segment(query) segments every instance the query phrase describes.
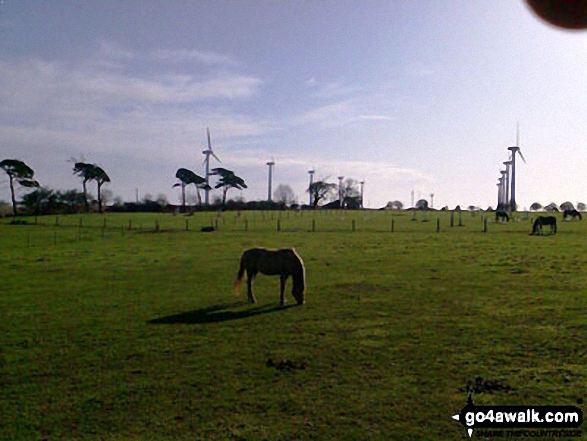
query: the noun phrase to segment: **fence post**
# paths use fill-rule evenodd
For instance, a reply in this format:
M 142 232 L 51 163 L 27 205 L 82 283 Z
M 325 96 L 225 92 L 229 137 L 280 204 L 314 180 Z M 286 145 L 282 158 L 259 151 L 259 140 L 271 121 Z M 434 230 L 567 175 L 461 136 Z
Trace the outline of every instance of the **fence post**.
M 312 219 L 312 232 L 315 232 L 316 230 L 315 219 Z
M 355 221 L 353 218 L 352 223 L 352 232 L 355 232 Z
M 484 218 L 484 228 L 483 232 L 486 233 L 487 233 L 487 218 Z
M 437 218 L 436 229 L 437 233 L 440 232 L 440 220 L 441 219 Z
M 462 221 L 462 213 L 463 212 L 459 211 L 459 225 L 457 226 L 461 227 L 463 226 Z
M 187 218 L 185 221 L 185 230 L 188 231 L 189 231 L 189 221 Z
M 450 222 L 450 227 L 454 227 L 454 211 L 451 211 Z
M 277 230 L 278 232 L 281 231 L 281 223 L 279 218 L 277 221 Z
M 395 221 L 392 217 L 391 222 L 390 232 L 394 233 L 392 232 L 394 232 L 394 227 Z

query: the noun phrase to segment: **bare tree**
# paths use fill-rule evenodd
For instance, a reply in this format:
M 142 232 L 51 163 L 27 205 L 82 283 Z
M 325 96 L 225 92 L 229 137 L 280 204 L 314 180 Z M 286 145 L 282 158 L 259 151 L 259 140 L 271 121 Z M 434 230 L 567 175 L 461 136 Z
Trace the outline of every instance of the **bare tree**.
M 282 203 L 286 205 L 292 205 L 295 201 L 295 195 L 290 185 L 284 184 L 279 184 L 273 194 L 273 198 L 277 201 Z
M 323 199 L 325 199 L 331 195 L 332 195 L 337 186 L 337 185 L 332 183 L 328 183 L 324 181 L 318 181 L 314 182 L 309 186 L 308 191 L 310 193 L 312 200 L 312 207 L 317 207 L 319 202 Z

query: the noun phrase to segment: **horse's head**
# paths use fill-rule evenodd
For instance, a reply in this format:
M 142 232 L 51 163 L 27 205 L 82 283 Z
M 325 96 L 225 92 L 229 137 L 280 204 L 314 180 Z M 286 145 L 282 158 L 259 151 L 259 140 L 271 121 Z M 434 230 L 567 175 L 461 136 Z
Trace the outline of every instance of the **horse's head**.
M 300 283 L 296 283 L 294 278 L 294 283 L 292 291 L 292 295 L 293 295 L 298 305 L 301 305 L 305 303 L 305 283 L 303 279 L 302 278 Z
M 292 294 L 296 301 L 299 306 L 305 303 L 305 290 L 306 286 L 305 279 L 305 268 L 302 260 L 300 256 L 292 249 L 293 252 L 296 257 L 295 269 L 293 272 L 292 277 L 293 281 Z

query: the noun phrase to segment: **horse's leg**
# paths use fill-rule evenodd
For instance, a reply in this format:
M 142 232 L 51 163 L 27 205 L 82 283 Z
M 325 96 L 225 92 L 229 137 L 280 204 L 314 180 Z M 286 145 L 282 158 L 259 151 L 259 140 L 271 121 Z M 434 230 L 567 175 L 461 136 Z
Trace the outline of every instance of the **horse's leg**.
M 252 284 L 255 277 L 256 273 L 251 271 L 247 271 L 247 292 L 248 300 L 252 303 L 256 303 L 256 300 L 252 291 Z
M 286 275 L 281 275 L 280 278 L 280 303 L 281 305 L 285 305 L 286 304 L 285 293 L 284 295 L 287 277 Z

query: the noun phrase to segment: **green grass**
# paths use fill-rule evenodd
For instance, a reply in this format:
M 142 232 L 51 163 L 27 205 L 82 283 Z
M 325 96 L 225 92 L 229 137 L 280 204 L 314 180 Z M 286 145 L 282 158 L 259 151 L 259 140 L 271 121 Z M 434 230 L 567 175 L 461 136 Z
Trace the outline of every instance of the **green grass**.
M 187 216 L 132 214 L 44 217 L 35 226 L 0 223 L 0 439 L 416 439 L 458 439 L 466 436 L 463 427 L 449 417 L 463 408 L 468 394 L 462 390 L 476 376 L 510 385 L 511 390 L 475 395 L 475 404 L 575 405 L 584 398 L 587 382 L 585 339 L 587 332 L 587 257 L 585 240 L 587 223 L 560 222 L 557 236 L 529 236 L 529 219 L 507 224 L 490 223 L 484 234 L 481 215 L 462 214 L 463 227 L 449 227 L 449 213 L 440 213 L 440 233 L 436 232 L 436 213 L 426 222 L 412 221 L 412 214 L 383 212 L 275 213 L 244 212 Z M 279 279 L 260 275 L 254 286 L 258 305 L 245 304 L 246 296 L 231 293 L 241 251 L 252 246 L 295 247 L 306 263 L 308 288 L 306 306 L 279 307 Z M 200 233 L 198 228 L 218 222 L 219 232 Z

